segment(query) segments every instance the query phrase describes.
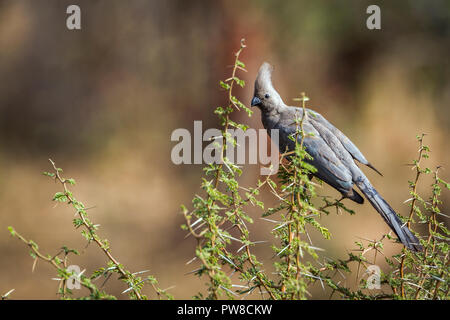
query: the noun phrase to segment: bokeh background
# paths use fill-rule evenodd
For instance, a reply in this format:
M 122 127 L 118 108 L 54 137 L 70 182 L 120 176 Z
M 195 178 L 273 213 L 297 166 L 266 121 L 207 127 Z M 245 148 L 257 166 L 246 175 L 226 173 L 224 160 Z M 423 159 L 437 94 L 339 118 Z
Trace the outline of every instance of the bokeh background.
M 193 129 L 193 120 L 202 120 L 204 129 L 219 126 L 211 110 L 227 101 L 224 92 L 219 89 L 218 81 L 227 78 L 241 38 L 246 38 L 247 48 L 241 56 L 249 71 L 241 76 L 249 84 L 236 94 L 248 104 L 253 94 L 253 82 L 259 65 L 267 59 L 275 66 L 274 83 L 287 104 L 303 90 L 311 98 L 310 107 L 321 113 L 351 138 L 384 176 L 365 170 L 375 186 L 400 214 L 407 215 L 408 183 L 414 173 L 407 165 L 417 156 L 416 135 L 424 132 L 433 155 L 427 166 L 443 165 L 442 178 L 449 180 L 450 96 L 450 3 L 444 0 L 428 1 L 227 1 L 139 1 L 68 1 L 0 0 L 0 294 L 15 288 L 13 299 L 55 299 L 58 284 L 52 268 L 40 262 L 32 274 L 32 260 L 25 245 L 9 236 L 7 226 L 11 225 L 28 238 L 36 240 L 43 252 L 56 253 L 62 245 L 77 248 L 84 254 L 71 261 L 90 272 L 106 263 L 103 256 L 95 246 L 85 248 L 86 242 L 72 226 L 73 212 L 64 205 L 56 205 L 50 200 L 59 187 L 40 173 L 50 169 L 47 158 L 51 157 L 77 184 L 72 191 L 89 207 L 92 219 L 101 225 L 100 234 L 110 240 L 113 254 L 132 271 L 150 270 L 163 288 L 174 286 L 170 291 L 177 298 L 190 298 L 203 289 L 205 280 L 186 274 L 196 266 L 184 264 L 194 256 L 194 242 L 179 228 L 183 221 L 179 208 L 180 204 L 189 205 L 194 194 L 200 192 L 201 165 L 172 165 L 170 135 L 175 128 Z M 333 213 L 320 221 L 331 230 L 332 240 L 323 240 L 312 231 L 313 242 L 324 249 L 328 257 L 343 258 L 360 237 L 376 239 L 389 229 L 368 203 L 361 206 L 347 202 L 358 213 L 354 216 Z M 255 220 L 252 230 L 254 240 L 274 240 L 270 234 L 271 224 L 259 219 L 261 211 L 250 211 Z M 66 7 L 78 3 L 82 12 L 82 31 L 69 31 L 66 27 Z M 383 29 L 371 31 L 366 28 L 366 7 L 371 4 L 380 4 Z M 247 166 L 241 183 L 252 186 L 258 179 L 259 166 Z M 260 112 L 256 110 L 250 119 L 243 113 L 237 115 L 238 120 L 261 129 Z M 268 244 L 255 248 L 270 271 L 272 252 Z M 105 289 L 123 299 L 124 284 L 110 279 Z M 330 295 L 318 286 L 311 291 L 314 299 L 326 298 Z M 401 246 L 394 244 L 386 246 L 386 255 L 397 253 Z M 445 191 L 442 212 L 448 212 L 450 199 Z M 338 193 L 325 186 L 320 193 L 338 197 Z M 261 195 L 269 206 L 274 200 L 268 192 Z M 355 282 L 353 276 L 341 281 Z

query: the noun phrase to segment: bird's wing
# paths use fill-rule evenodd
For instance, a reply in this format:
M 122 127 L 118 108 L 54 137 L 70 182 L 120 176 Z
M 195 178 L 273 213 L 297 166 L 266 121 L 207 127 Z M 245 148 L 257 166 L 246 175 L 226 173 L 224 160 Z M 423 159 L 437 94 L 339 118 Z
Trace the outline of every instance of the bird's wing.
M 368 166 L 379 174 L 382 175 L 376 168 L 371 165 L 361 152 L 348 137 L 344 135 L 341 131 L 334 126 L 320 114 L 312 110 L 307 109 L 307 115 L 310 116 L 309 119 L 312 123 L 317 122 L 324 126 L 333 133 L 336 138 L 341 142 L 344 147 L 352 156 L 355 159 L 361 163 Z
M 304 145 L 308 154 L 312 156 L 313 160 L 309 162 L 317 169 L 316 176 L 339 191 L 345 194 L 352 190 L 353 185 L 351 172 L 338 158 L 326 141 L 321 137 L 319 132 L 310 123 L 306 122 L 303 125 L 306 133 L 311 133 L 314 135 L 305 137 L 304 141 Z M 294 135 L 296 131 L 296 125 L 292 119 L 295 119 L 295 115 L 290 112 L 284 114 L 275 128 L 281 130 L 280 138 L 286 141 L 280 141 L 282 145 L 287 145 L 291 151 L 295 148 L 295 143 L 287 137 L 290 135 Z

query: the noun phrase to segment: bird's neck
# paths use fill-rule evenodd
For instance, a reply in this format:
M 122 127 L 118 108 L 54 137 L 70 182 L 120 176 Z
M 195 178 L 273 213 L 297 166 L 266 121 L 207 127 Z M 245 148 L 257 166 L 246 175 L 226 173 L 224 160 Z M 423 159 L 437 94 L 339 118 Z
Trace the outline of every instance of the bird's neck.
M 287 107 L 283 104 L 271 104 L 269 105 L 262 105 L 260 108 L 261 112 L 266 116 L 273 116 L 279 114 Z
M 261 116 L 263 124 L 266 129 L 270 129 L 274 128 L 280 119 L 280 115 L 282 111 L 286 108 L 288 108 L 284 105 L 280 104 L 279 105 L 275 105 L 261 106 L 260 108 L 261 112 Z

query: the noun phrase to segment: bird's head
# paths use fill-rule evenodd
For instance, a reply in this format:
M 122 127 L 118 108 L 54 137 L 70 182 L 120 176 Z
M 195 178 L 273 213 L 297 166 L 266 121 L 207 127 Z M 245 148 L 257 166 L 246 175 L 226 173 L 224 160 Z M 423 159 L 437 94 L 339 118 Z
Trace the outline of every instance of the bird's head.
M 251 102 L 251 106 L 257 106 L 261 109 L 272 109 L 283 104 L 283 102 L 280 96 L 277 91 L 273 87 L 271 78 L 272 74 L 273 68 L 268 62 L 264 62 L 259 69 L 257 77 L 255 81 L 254 95 Z

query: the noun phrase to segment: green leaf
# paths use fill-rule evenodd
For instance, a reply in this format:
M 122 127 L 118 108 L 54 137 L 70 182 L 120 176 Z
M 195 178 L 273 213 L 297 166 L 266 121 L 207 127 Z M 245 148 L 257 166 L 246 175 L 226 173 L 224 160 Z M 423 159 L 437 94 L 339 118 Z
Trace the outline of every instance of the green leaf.
M 16 233 L 13 227 L 12 226 L 8 226 L 8 229 L 11 235 L 12 236 L 16 236 Z
M 52 200 L 55 201 L 62 202 L 66 202 L 68 199 L 65 193 L 61 192 L 56 192 Z
M 231 86 L 228 84 L 222 81 L 220 81 L 220 85 L 223 89 L 228 90 L 229 90 Z
M 53 177 L 55 177 L 55 173 L 45 172 L 41 173 L 46 176 Z

